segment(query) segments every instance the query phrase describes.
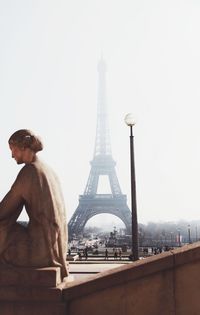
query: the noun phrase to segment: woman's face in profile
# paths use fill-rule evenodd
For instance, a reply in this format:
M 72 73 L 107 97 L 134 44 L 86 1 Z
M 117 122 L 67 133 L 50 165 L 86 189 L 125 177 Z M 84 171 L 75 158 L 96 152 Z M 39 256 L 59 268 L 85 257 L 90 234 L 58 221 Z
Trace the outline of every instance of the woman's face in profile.
M 17 146 L 18 145 L 9 144 L 10 149 L 12 154 L 12 158 L 14 158 L 16 160 L 17 164 L 20 164 L 24 163 L 24 149 Z

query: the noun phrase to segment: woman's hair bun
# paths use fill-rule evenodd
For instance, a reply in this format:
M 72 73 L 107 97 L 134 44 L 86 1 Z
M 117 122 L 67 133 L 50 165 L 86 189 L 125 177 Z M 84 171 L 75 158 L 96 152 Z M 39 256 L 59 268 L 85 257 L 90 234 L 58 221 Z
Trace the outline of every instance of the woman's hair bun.
M 21 148 L 29 148 L 36 153 L 39 151 L 43 150 L 43 145 L 41 140 L 39 136 L 37 136 L 31 131 L 27 129 L 21 129 L 12 134 L 8 141 L 9 144 L 12 144 L 17 146 Z

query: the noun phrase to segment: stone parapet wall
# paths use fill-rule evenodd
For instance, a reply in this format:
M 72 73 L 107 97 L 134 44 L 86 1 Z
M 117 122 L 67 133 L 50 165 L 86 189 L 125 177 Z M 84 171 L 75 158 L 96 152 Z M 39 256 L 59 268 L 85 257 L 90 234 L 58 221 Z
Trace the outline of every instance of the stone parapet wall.
M 200 242 L 157 255 L 107 271 L 91 276 L 80 281 L 76 280 L 71 282 L 61 282 L 60 273 L 60 268 L 43 268 L 39 269 L 25 268 L 6 268 L 0 265 L 0 315 L 7 315 L 105 315 L 200 315 Z
M 66 302 L 67 308 L 66 314 L 71 315 L 81 315 L 86 314 L 103 315 L 108 315 L 112 314 L 119 315 L 200 315 L 200 242 L 135 262 L 127 266 L 123 266 L 97 275 L 87 281 L 75 281 L 68 285 L 63 291 L 63 297 Z
M 4 266 L 0 266 L 0 314 L 3 315 L 62 315 L 66 314 L 66 304 L 63 300 L 62 293 L 63 284 L 61 282 L 60 268 L 56 267 L 48 268 L 20 268 Z

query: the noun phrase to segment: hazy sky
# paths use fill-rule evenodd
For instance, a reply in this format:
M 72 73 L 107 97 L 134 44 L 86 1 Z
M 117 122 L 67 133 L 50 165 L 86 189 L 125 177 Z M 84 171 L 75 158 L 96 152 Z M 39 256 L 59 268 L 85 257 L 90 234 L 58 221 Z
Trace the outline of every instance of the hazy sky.
M 116 170 L 122 191 L 127 197 L 130 206 L 129 129 L 124 122 L 124 116 L 131 111 L 135 115 L 137 123 L 134 129 L 135 141 L 135 158 L 138 212 L 138 222 L 186 219 L 200 219 L 200 38 L 200 0 L 72 0 L 0 0 L 0 102 L 1 106 L 0 143 L 1 160 L 0 169 L 1 176 L 0 191 L 1 199 L 5 195 L 15 178 L 20 168 L 11 157 L 7 143 L 9 136 L 18 129 L 28 128 L 33 130 L 43 138 L 45 149 L 39 155 L 58 172 L 62 185 L 69 219 L 78 205 L 78 195 L 83 193 L 89 174 L 95 141 L 97 100 L 97 65 L 102 53 L 107 64 L 107 100 L 109 115 L 111 140 L 113 157 L 117 163 Z

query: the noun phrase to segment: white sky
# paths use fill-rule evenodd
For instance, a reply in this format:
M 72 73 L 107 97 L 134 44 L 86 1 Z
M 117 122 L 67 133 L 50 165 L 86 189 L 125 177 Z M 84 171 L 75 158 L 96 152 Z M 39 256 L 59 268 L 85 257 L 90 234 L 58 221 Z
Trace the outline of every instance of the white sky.
M 89 175 L 90 167 L 89 161 L 92 160 L 95 140 L 97 95 L 97 64 L 102 52 L 107 64 L 107 97 L 113 158 L 117 161 L 116 169 L 122 192 L 127 195 L 130 207 L 129 130 L 124 121 L 124 116 L 131 111 L 136 116 L 137 124 L 134 129 L 135 139 L 135 159 L 137 190 L 138 220 L 143 223 L 154 220 L 200 219 L 200 123 L 200 4 L 199 0 L 83 0 L 0 0 L 0 102 L 1 106 L 0 143 L 1 158 L 0 171 L 1 175 L 0 194 L 1 199 L 9 189 L 20 168 L 11 157 L 7 143 L 9 136 L 18 129 L 30 128 L 42 137 L 46 149 L 39 155 L 58 172 L 62 185 L 69 219 L 78 205 L 78 195 L 83 193 Z

